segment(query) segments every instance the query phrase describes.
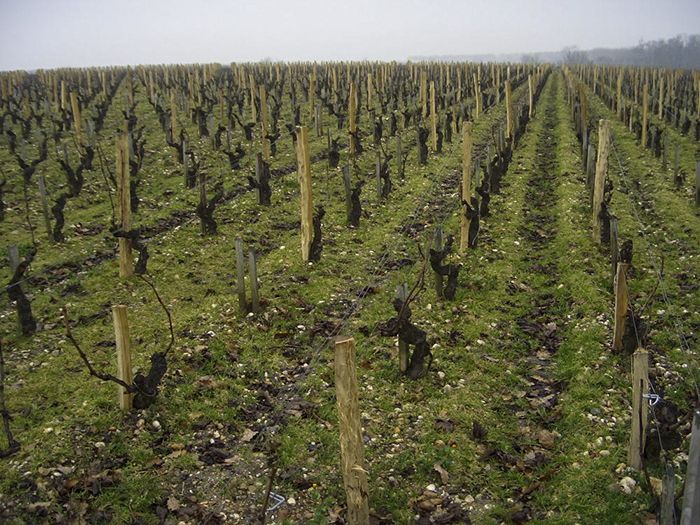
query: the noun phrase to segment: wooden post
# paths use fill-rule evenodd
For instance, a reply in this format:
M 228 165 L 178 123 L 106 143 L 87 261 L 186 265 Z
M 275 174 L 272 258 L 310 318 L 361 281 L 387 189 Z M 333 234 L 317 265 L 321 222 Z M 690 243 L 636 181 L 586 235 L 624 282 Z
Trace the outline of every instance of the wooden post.
M 529 99 L 528 118 L 531 119 L 534 115 L 534 96 L 533 79 L 531 74 L 528 74 L 528 81 Z
M 643 88 L 642 109 L 642 125 L 641 144 L 643 148 L 646 148 L 647 140 L 648 111 L 648 85 L 645 81 Z
M 183 172 L 185 184 L 186 188 L 188 184 L 188 165 L 187 146 L 188 146 L 186 137 L 183 136 L 182 141 L 182 158 Z
M 666 172 L 668 168 L 668 154 L 669 144 L 668 137 L 668 133 L 665 129 L 662 135 L 662 171 Z
M 8 248 L 8 258 L 9 264 L 12 274 L 14 274 L 16 270 L 20 263 L 18 245 L 9 245 Z
M 507 122 L 506 133 L 507 138 L 512 141 L 513 137 L 514 129 L 514 125 L 513 118 L 514 120 L 512 101 L 511 85 L 509 80 L 506 80 L 505 84 L 506 106 L 506 118 Z
M 236 286 L 239 304 L 240 313 L 246 314 L 248 311 L 248 307 L 246 298 L 245 279 L 245 259 L 242 239 L 238 238 L 235 241 L 236 269 Z
M 254 313 L 258 313 L 260 308 L 259 307 L 259 298 L 257 274 L 257 269 L 256 252 L 252 248 L 249 252 L 249 276 L 251 288 L 251 311 Z
M 659 81 L 659 88 L 658 111 L 658 118 L 663 121 L 664 98 L 664 78 L 661 74 Z
M 358 396 L 358 390 L 355 366 L 355 343 L 353 337 L 341 336 L 335 339 L 335 380 L 338 414 L 341 460 L 343 479 L 347 500 L 347 514 L 346 519 L 349 525 L 369 525 L 368 484 L 365 466 Z
M 618 117 L 622 117 L 622 92 L 623 72 L 623 68 L 621 67 L 618 74 L 617 81 L 617 101 L 616 108 Z
M 41 205 L 48 237 L 51 241 L 53 240 L 51 224 L 48 203 L 46 187 L 45 178 L 42 174 L 38 178 L 38 183 Z
M 399 361 L 399 369 L 401 374 L 405 374 L 408 368 L 409 362 L 409 345 L 398 335 Z M 402 301 L 406 301 L 408 294 L 408 287 L 405 282 L 397 287 L 396 292 L 396 297 Z
M 614 326 L 613 349 L 619 352 L 623 347 L 623 338 L 629 305 L 629 301 L 628 288 L 626 278 L 626 273 L 630 264 L 618 262 L 614 283 L 615 300 L 614 321 Z
M 269 128 L 269 116 L 267 104 L 267 96 L 265 87 L 262 83 L 259 87 L 260 98 L 261 126 L 261 136 L 263 156 L 265 161 L 269 163 L 271 153 L 269 137 L 267 137 Z
M 117 377 L 129 385 L 133 383 L 131 360 L 131 356 L 129 330 L 127 315 L 127 307 L 123 305 L 116 305 L 112 307 L 116 346 L 117 352 L 117 360 L 118 370 Z M 127 392 L 125 388 L 118 384 L 118 399 L 121 410 L 126 411 L 131 410 L 133 401 L 133 394 Z
M 681 518 L 681 525 L 693 525 L 697 523 L 700 516 L 700 410 L 696 410 L 693 417 L 689 455 L 684 491 Z
M 120 134 L 117 138 L 116 143 L 116 163 L 117 185 L 117 195 L 120 227 L 122 231 L 127 232 L 131 231 L 131 199 L 130 194 L 128 142 L 128 136 L 124 134 Z M 119 245 L 119 273 L 121 278 L 127 278 L 133 276 L 133 261 L 131 239 L 120 237 L 118 241 Z
M 648 366 L 648 352 L 644 349 L 639 348 L 635 351 L 632 357 L 632 376 L 633 380 L 632 399 L 632 419 L 630 444 L 628 454 L 628 464 L 639 471 L 642 467 L 642 456 L 644 451 L 648 414 L 648 404 L 643 396 L 648 393 L 649 389 Z
M 661 506 L 660 513 L 660 525 L 676 525 L 675 516 L 675 475 L 672 463 L 668 462 L 667 461 L 662 482 Z
M 300 186 L 301 214 L 301 250 L 303 262 L 308 262 L 310 257 L 310 251 L 313 234 L 313 213 L 312 188 L 310 166 L 310 157 L 308 147 L 308 136 L 306 127 L 302 126 L 297 128 L 297 153 L 298 175 Z
M 399 178 L 403 179 L 404 175 L 403 170 L 403 157 L 402 142 L 400 132 L 397 132 L 396 138 L 397 148 L 397 155 L 396 159 L 397 163 L 397 168 L 396 172 Z M 700 170 L 700 164 L 698 169 Z
M 696 170 L 695 191 L 695 204 L 700 207 L 700 162 L 698 162 L 696 166 Z
M 179 134 L 177 119 L 177 108 L 175 91 L 173 90 L 170 97 L 171 115 L 171 132 L 172 136 L 171 138 L 174 143 L 177 139 Z
M 618 239 L 619 232 L 618 227 L 618 221 L 617 217 L 612 216 L 610 219 L 610 241 L 611 263 L 611 278 L 614 286 L 619 256 Z
M 609 150 L 610 134 L 610 125 L 608 120 L 599 120 L 599 131 L 598 136 L 599 140 L 597 152 L 596 170 L 595 175 L 592 207 L 593 239 L 597 244 L 601 244 L 601 236 L 600 215 L 604 194 L 604 187 L 607 170 Z
M 443 282 L 443 276 L 434 271 L 434 285 L 437 299 L 444 299 Z M 433 241 L 433 249 L 439 251 L 443 249 L 443 232 L 441 226 L 436 226 Z
M 81 131 L 81 117 L 77 94 L 75 91 L 71 91 L 70 94 L 71 108 L 73 117 L 74 127 L 76 134 L 78 144 L 82 144 Z
M 351 158 L 354 159 L 356 153 L 355 148 L 354 137 L 357 131 L 356 120 L 356 91 L 355 82 L 350 82 L 350 88 L 348 104 L 349 133 L 350 135 L 349 150 Z
M 437 114 L 436 110 L 435 89 L 435 82 L 431 80 L 430 85 L 430 100 L 431 122 L 431 143 L 433 152 L 436 153 L 437 151 Z
M 261 194 L 260 185 L 264 169 L 263 162 L 263 155 L 259 151 L 256 155 L 255 168 L 255 177 L 258 184 L 256 185 L 255 189 L 256 199 L 259 204 L 262 204 L 261 199 Z
M 679 180 L 680 162 L 680 143 L 676 142 L 675 146 L 674 157 L 674 184 Z
M 596 150 L 594 145 L 589 142 L 587 146 L 586 167 L 587 183 L 589 187 L 590 199 L 592 203 L 592 198 L 594 187 L 595 170 L 596 158 Z
M 343 168 L 342 172 L 344 185 L 346 208 L 346 218 L 349 226 L 351 222 L 352 206 L 352 190 L 350 174 L 350 165 L 346 164 Z
M 466 122 L 463 126 L 463 158 L 462 185 L 462 200 L 468 203 L 470 202 L 471 190 L 472 156 L 473 141 L 472 136 L 472 122 Z M 460 252 L 464 253 L 468 246 L 468 231 L 470 222 L 465 213 L 462 213 L 461 224 L 460 247 Z M 464 204 L 462 208 L 464 212 Z

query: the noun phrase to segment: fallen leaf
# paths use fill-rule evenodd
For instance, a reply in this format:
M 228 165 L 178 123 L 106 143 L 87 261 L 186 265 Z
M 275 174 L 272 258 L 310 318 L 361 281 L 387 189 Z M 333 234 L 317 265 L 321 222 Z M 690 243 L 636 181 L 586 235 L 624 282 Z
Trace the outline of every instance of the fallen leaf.
M 434 469 L 439 475 L 441 479 L 441 482 L 445 485 L 448 483 L 449 479 L 449 474 L 439 463 L 435 463 L 433 467 Z

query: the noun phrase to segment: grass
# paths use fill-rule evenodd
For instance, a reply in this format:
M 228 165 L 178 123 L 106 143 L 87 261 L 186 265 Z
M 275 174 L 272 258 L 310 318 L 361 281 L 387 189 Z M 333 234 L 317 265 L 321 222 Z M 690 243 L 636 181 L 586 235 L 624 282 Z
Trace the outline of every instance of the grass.
M 105 370 L 114 366 L 110 304 L 127 303 L 137 368 L 168 339 L 163 313 L 141 281 L 117 281 L 117 263 L 110 259 L 33 294 L 33 309 L 47 327 L 30 340 L 14 337 L 13 315 L 5 308 L 0 327 L 9 335 L 8 400 L 22 452 L 0 464 L 0 507 L 20 509 L 10 513 L 9 523 L 29 523 L 39 517 L 26 511 L 29 502 L 50 501 L 49 515 L 89 516 L 117 523 L 158 523 L 157 510 L 174 497 L 183 508 L 171 511 L 168 520 L 201 520 L 223 512 L 231 522 L 245 522 L 260 503 L 269 471 L 269 443 L 275 443 L 278 472 L 274 490 L 296 502 L 282 507 L 275 520 L 280 523 L 324 523 L 345 504 L 340 476 L 331 351 L 325 344 L 324 322 L 338 323 L 356 338 L 362 421 L 373 511 L 394 523 L 413 523 L 416 501 L 431 483 L 447 498 L 469 508 L 474 523 L 501 523 L 527 505 L 536 523 L 636 523 L 651 503 L 644 491 L 623 495 L 616 484 L 624 474 L 628 432 L 629 390 L 624 361 L 610 354 L 612 304 L 607 257 L 591 243 L 587 194 L 560 71 L 551 76 L 504 179 L 504 190 L 491 201 L 492 216 L 483 221 L 479 248 L 455 259 L 463 263 L 456 300 L 448 304 L 438 300 L 431 286 L 415 301 L 413 321 L 428 332 L 435 358 L 429 375 L 415 382 L 398 375 L 396 340 L 379 335 L 375 325 L 391 316 L 390 303 L 397 284 L 414 281 L 419 268 L 414 240 L 403 232 L 408 216 L 426 229 L 415 239 L 423 243 L 439 223 L 447 233 L 460 230 L 456 187 L 442 184 L 460 167 L 461 145 L 456 141 L 422 167 L 410 156 L 405 181 L 397 181 L 388 201 L 378 201 L 372 185 L 373 148 L 360 159 L 358 174 L 370 178 L 362 193 L 366 216 L 357 230 L 345 228 L 341 173 L 314 164 L 314 195 L 326 208 L 323 260 L 310 266 L 300 262 L 297 228 L 278 227 L 298 217 L 296 174 L 273 179 L 273 207 L 261 210 L 249 192 L 217 209 L 221 232 L 214 238 L 199 237 L 197 222 L 187 222 L 150 240 L 150 269 L 174 316 L 178 342 L 157 403 L 146 410 L 123 415 L 115 407 L 114 386 L 89 378 L 61 332 L 57 306 L 67 304 L 72 317 L 102 315 L 74 330 L 95 362 Z M 186 192 L 152 110 L 140 90 L 136 114 L 146 126 L 148 155 L 143 171 L 143 210 L 136 221 L 149 224 L 195 208 L 195 192 Z M 532 410 L 529 404 L 530 359 L 537 343 L 518 324 L 545 293 L 554 297 L 546 315 L 557 319 L 558 346 L 545 371 L 563 384 L 556 410 Z M 532 246 L 525 236 L 534 206 L 529 189 L 541 164 L 541 146 L 547 133 L 556 135 L 551 176 L 556 179 L 546 212 L 555 222 L 555 233 L 537 257 L 555 273 L 553 277 L 533 270 Z M 262 254 L 259 263 L 261 295 L 269 303 L 261 315 L 249 318 L 237 311 L 232 243 L 238 235 Z M 664 183 L 644 179 L 655 191 L 661 223 L 671 238 L 687 242 L 697 238 L 696 221 L 689 206 Z M 106 233 L 85 237 L 72 232 L 66 245 L 50 246 L 40 233 L 40 254 L 32 273 L 113 247 Z M 70 223 L 102 224 L 110 211 L 94 174 L 66 213 Z M 547 464 L 530 469 L 483 456 L 492 448 L 521 460 L 539 447 L 536 433 L 554 413 L 558 417 L 545 428 L 558 433 Z M 501 103 L 475 122 L 475 143 L 481 148 L 505 112 Z M 640 178 L 651 159 L 633 159 L 637 146 L 616 129 L 631 174 Z M 211 174 L 224 170 L 224 157 L 203 141 L 194 143 Z M 28 249 L 27 233 L 14 222 L 0 225 L 7 240 Z M 91 493 L 84 481 L 104 472 L 118 471 L 118 480 Z M 242 171 L 223 175 L 227 190 L 244 183 L 252 161 L 248 154 Z M 274 168 L 294 164 L 290 141 L 282 138 Z M 43 166 L 54 194 L 62 177 L 52 159 Z M 108 127 L 117 127 L 124 98 L 118 94 L 108 116 Z M 226 463 L 208 465 L 201 459 L 214 448 L 226 451 Z M 621 224 L 629 224 L 634 212 L 617 192 Z M 486 445 L 469 436 L 475 420 L 488 430 Z M 674 269 L 686 268 L 684 252 L 669 250 Z M 668 324 L 659 324 L 653 335 L 655 342 L 670 337 Z M 543 486 L 522 500 L 523 489 L 540 480 Z M 322 151 L 326 139 L 313 137 L 312 154 Z M 380 263 L 410 259 L 410 263 L 398 269 Z M 0 163 L 13 165 L 6 150 L 0 147 Z M 52 475 L 60 465 L 75 468 L 70 474 Z M 449 472 L 447 484 L 440 479 L 435 464 Z M 369 284 L 372 292 L 360 300 L 356 293 Z M 346 321 L 343 317 L 353 303 L 359 311 Z M 65 482 L 76 479 L 78 490 L 65 491 Z M 547 111 L 554 112 L 556 127 L 548 128 Z M 515 99 L 526 95 L 526 85 L 514 90 Z M 435 423 L 449 420 L 454 429 L 446 430 Z M 111 152 L 107 132 L 99 141 Z M 65 293 L 77 283 L 82 292 Z

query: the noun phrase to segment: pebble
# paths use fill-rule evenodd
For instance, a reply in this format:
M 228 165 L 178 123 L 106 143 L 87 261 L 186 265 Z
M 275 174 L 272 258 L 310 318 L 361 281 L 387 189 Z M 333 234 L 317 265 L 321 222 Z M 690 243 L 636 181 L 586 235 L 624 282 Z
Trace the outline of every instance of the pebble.
M 296 504 L 296 501 L 294 497 L 290 497 L 288 498 L 287 499 L 287 504 L 291 506 Z
M 95 448 L 100 449 L 104 448 L 107 445 L 103 442 L 99 441 L 100 442 L 95 442 L 94 445 Z
M 158 431 L 161 429 L 161 425 L 158 420 L 154 420 L 152 423 L 152 427 L 157 431 Z
M 636 481 L 630 477 L 624 477 L 619 483 L 624 494 L 631 494 L 634 489 L 636 485 Z

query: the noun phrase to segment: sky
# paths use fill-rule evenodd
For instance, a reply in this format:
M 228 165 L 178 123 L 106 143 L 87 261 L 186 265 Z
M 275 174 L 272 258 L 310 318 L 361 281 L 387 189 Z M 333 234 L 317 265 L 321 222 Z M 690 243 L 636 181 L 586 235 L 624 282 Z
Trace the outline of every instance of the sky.
M 406 60 L 409 56 L 519 53 L 557 51 L 569 45 L 581 48 L 634 46 L 641 40 L 650 40 L 700 32 L 700 0 L 406 0 L 0 0 L 0 70 L 135 64 L 230 62 L 265 60 Z

